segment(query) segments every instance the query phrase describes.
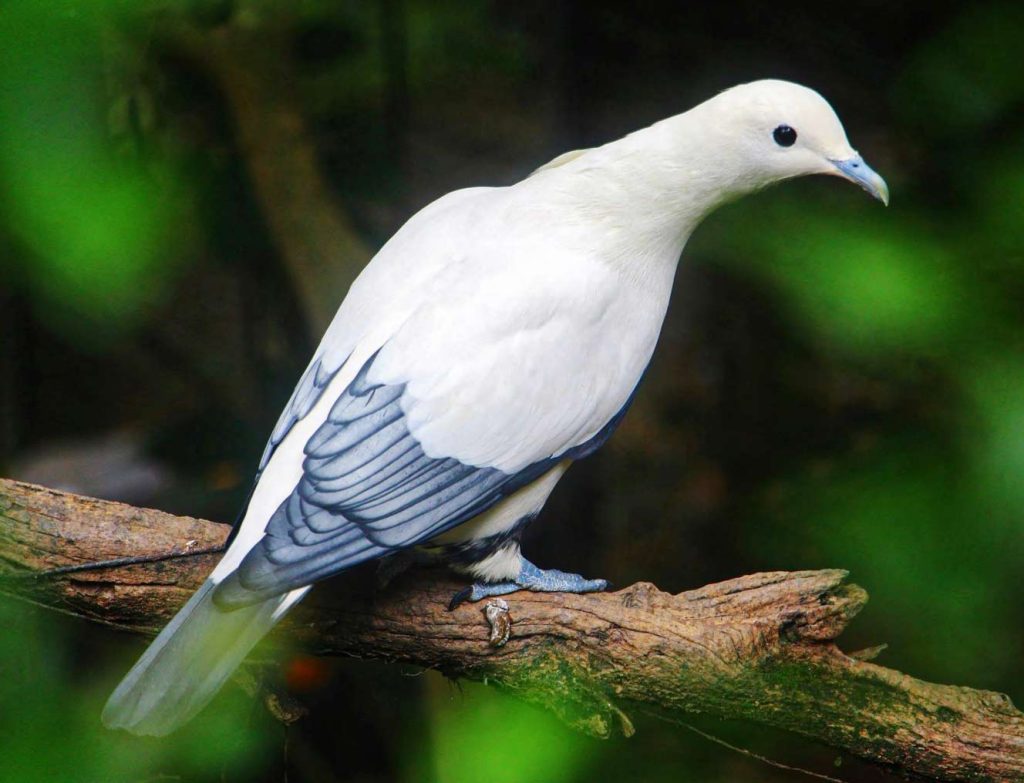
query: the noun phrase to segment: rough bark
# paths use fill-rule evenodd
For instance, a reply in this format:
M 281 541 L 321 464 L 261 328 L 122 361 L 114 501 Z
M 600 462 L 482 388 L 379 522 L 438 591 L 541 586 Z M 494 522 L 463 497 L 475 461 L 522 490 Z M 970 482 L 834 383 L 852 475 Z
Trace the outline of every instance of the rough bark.
M 568 723 L 594 736 L 633 731 L 627 712 L 636 707 L 668 715 L 701 712 L 787 729 L 915 777 L 954 781 L 1024 781 L 1024 717 L 1003 694 L 924 682 L 843 653 L 834 641 L 867 600 L 864 590 L 845 582 L 846 572 L 829 570 L 751 575 L 671 596 L 644 582 L 613 593 L 585 596 L 521 593 L 508 596 L 512 638 L 501 648 L 489 643 L 491 630 L 480 605 L 464 605 L 450 613 L 444 606 L 459 584 L 434 572 L 412 573 L 384 590 L 353 589 L 342 582 L 300 607 L 284 630 L 318 653 L 406 662 L 492 683 L 554 711 Z M 0 480 L 0 590 L 53 608 L 140 633 L 152 633 L 172 615 L 215 563 L 216 553 L 92 571 L 42 574 L 100 560 L 217 548 L 228 534 L 225 525 L 66 494 L 27 484 Z

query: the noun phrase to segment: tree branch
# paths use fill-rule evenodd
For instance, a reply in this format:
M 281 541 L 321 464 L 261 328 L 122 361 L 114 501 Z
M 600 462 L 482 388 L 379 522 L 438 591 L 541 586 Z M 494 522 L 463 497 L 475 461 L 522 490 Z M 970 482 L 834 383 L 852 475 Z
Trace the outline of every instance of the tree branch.
M 555 712 L 566 722 L 594 736 L 634 730 L 625 712 L 632 704 L 668 715 L 701 712 L 787 729 L 912 776 L 951 781 L 1024 781 L 1024 716 L 1001 694 L 924 682 L 842 653 L 833 642 L 868 598 L 862 588 L 845 583 L 845 571 L 823 571 L 755 574 L 672 596 L 642 582 L 615 593 L 587 595 L 517 593 L 510 596 L 511 639 L 501 648 L 489 644 L 490 629 L 479 605 L 464 605 L 450 613 L 444 607 L 458 583 L 422 570 L 381 591 L 350 587 L 319 591 L 295 613 L 286 631 L 319 653 L 408 662 L 456 676 L 488 681 Z M 44 571 L 107 559 L 156 556 L 218 547 L 227 535 L 227 526 L 68 494 L 0 479 L 0 590 L 46 606 L 137 632 L 152 633 L 172 615 L 213 566 L 216 554 L 83 571 L 45 575 Z

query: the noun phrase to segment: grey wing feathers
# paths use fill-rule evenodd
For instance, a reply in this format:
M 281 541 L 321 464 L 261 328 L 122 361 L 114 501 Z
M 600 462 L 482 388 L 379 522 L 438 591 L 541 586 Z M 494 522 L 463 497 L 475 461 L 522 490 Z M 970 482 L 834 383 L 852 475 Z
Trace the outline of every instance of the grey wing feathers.
M 309 413 L 338 371 L 341 365 L 332 370 L 325 365 L 323 357 L 318 357 L 307 368 L 297 385 L 276 424 L 266 445 L 258 468 L 260 472 L 265 468 L 277 446 L 282 442 L 296 422 Z
M 306 444 L 302 476 L 292 494 L 282 502 L 267 524 L 264 536 L 250 551 L 233 574 L 216 587 L 214 603 L 226 609 L 248 605 L 309 584 L 366 561 L 419 544 L 482 513 L 508 495 L 543 475 L 562 460 L 575 460 L 589 455 L 608 439 L 626 411 L 633 397 L 592 439 L 557 456 L 542 459 L 511 475 L 494 468 L 469 466 L 453 458 L 429 458 L 409 430 L 400 404 L 405 385 L 370 384 L 366 379 L 375 357 L 370 358 L 333 406 L 326 419 Z
M 235 573 L 220 585 L 214 598 L 221 607 L 241 606 L 305 585 L 365 561 L 422 542 L 481 513 L 509 493 L 548 471 L 555 461 L 546 459 L 513 475 L 491 468 L 470 466 L 452 458 L 429 458 L 410 432 L 400 404 L 405 385 L 373 385 L 366 380 L 372 357 L 337 401 L 306 445 L 303 475 L 293 493 L 279 506 L 267 525 L 264 537 L 246 556 Z

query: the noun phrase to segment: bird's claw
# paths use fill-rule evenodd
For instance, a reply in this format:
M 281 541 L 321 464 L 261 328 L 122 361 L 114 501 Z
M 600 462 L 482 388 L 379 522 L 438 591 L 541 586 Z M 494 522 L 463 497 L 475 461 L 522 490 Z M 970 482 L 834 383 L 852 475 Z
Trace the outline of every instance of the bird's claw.
M 516 582 L 502 582 L 498 583 L 476 583 L 457 592 L 452 597 L 448 606 L 449 612 L 465 602 L 474 603 L 486 598 L 504 595 L 521 590 L 529 588 Z

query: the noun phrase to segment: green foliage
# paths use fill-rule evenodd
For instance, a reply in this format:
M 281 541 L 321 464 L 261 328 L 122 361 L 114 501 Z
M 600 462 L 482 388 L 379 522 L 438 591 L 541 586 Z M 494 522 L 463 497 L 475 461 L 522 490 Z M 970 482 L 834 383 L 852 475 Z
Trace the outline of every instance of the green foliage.
M 972 471 L 965 479 L 975 482 L 973 486 L 978 511 L 994 524 L 1003 525 L 1017 543 L 1018 552 L 1023 549 L 1024 531 L 1020 524 L 1021 512 L 1024 507 L 1024 433 L 1024 367 L 1019 353 L 1006 350 L 973 367 L 967 382 L 972 406 L 970 410 L 975 428 L 967 445 Z
M 80 623 L 67 623 L 59 616 L 4 598 L 0 604 L 0 714 L 0 733 L 3 737 L 0 759 L 0 779 L 20 783 L 52 783 L 56 781 L 92 781 L 147 780 L 170 768 L 177 774 L 212 779 L 228 774 L 239 777 L 254 774 L 274 751 L 274 739 L 267 736 L 267 721 L 242 694 L 229 692 L 197 721 L 168 738 L 136 738 L 123 733 L 104 730 L 98 717 L 113 681 L 95 676 L 94 661 L 72 659 L 74 634 L 83 628 Z M 82 669 L 94 675 L 84 679 L 78 675 Z M 142 651 L 135 644 L 129 653 Z M 262 725 L 252 719 L 263 717 Z
M 957 343 L 962 330 L 970 325 L 973 292 L 970 281 L 963 279 L 943 237 L 936 236 L 931 226 L 912 217 L 893 222 L 885 212 L 852 203 L 861 194 L 851 194 L 822 205 L 796 193 L 771 193 L 732 208 L 731 213 L 699 239 L 698 252 L 706 246 L 721 262 L 739 266 L 739 274 L 760 276 L 776 289 L 809 338 L 863 358 L 920 352 L 944 352 L 946 346 Z
M 5 228 L 26 251 L 12 276 L 30 288 L 45 319 L 79 340 L 94 340 L 134 325 L 159 298 L 180 260 L 173 240 L 175 215 L 167 196 L 168 169 L 165 161 L 148 161 L 116 154 L 107 123 L 109 73 L 105 72 L 104 48 L 112 19 L 104 6 L 68 4 L 60 13 L 47 4 L 22 2 L 6 9 L 0 20 L 0 190 L 6 207 L 2 217 Z
M 494 783 L 531 783 L 542 780 L 546 783 L 565 783 L 580 779 L 588 764 L 588 748 L 594 742 L 569 730 L 552 716 L 477 683 L 462 683 L 457 691 L 453 687 L 448 703 L 437 704 L 431 715 L 430 746 L 416 749 L 417 759 L 432 758 L 434 763 L 433 779 L 440 783 L 474 783 L 484 780 Z M 423 770 L 415 770 L 408 783 L 422 779 Z
M 998 2 L 965 5 L 960 15 L 911 56 L 910 62 L 895 88 L 893 106 L 917 132 L 950 140 L 960 139 L 1001 121 L 1024 97 L 1024 69 L 1020 69 L 1020 32 L 1024 27 L 1024 11 L 1018 3 Z

